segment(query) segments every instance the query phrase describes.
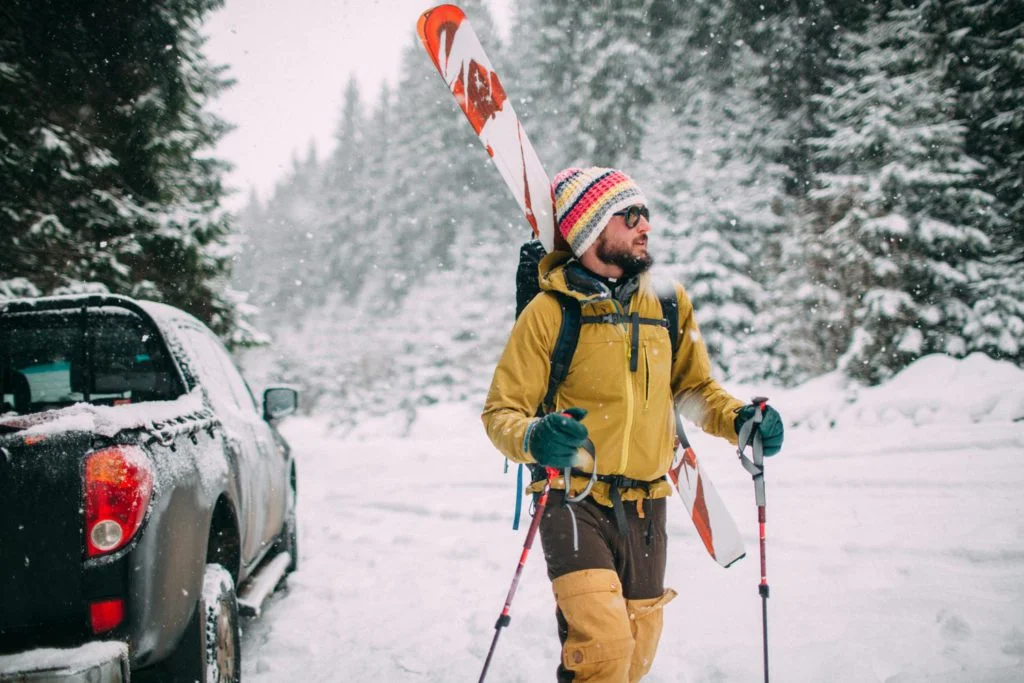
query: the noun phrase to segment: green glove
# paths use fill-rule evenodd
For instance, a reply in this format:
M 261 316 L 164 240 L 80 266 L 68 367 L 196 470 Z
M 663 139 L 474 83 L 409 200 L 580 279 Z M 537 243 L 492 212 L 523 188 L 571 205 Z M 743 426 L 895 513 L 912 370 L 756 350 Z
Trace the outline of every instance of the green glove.
M 529 428 L 526 438 L 526 449 L 540 465 L 560 469 L 571 467 L 575 462 L 578 450 L 588 438 L 588 431 L 581 421 L 586 414 L 586 410 L 579 408 L 570 408 L 561 413 L 551 413 L 536 421 Z
M 781 450 L 784 434 L 784 426 L 779 413 L 770 405 L 765 409 L 759 429 L 761 436 L 764 457 L 773 456 Z M 738 410 L 734 425 L 738 435 L 745 423 L 753 419 L 755 414 L 755 405 L 746 405 Z

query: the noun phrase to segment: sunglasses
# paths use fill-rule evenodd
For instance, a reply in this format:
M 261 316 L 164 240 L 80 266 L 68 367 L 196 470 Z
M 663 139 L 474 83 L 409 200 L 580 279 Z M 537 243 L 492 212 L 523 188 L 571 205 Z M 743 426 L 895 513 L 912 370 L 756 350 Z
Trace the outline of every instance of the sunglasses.
M 649 209 L 643 205 L 633 205 L 622 211 L 611 214 L 614 216 L 623 216 L 625 220 L 625 224 L 628 229 L 633 229 L 638 225 L 641 217 L 649 221 Z

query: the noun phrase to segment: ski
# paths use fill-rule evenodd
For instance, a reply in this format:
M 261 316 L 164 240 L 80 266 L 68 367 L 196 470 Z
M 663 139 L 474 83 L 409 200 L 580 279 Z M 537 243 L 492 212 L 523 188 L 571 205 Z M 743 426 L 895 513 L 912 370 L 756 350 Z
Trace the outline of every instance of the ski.
M 548 253 L 554 248 L 554 214 L 550 180 L 515 112 L 500 81 L 464 12 L 455 5 L 444 4 L 425 11 L 418 20 L 417 32 L 428 54 L 517 201 L 533 231 Z M 736 524 L 699 463 L 685 436 L 677 413 L 677 431 L 680 441 L 676 462 L 669 473 L 707 550 L 720 565 L 727 567 L 746 555 Z
M 475 131 L 518 203 L 533 231 L 548 252 L 552 251 L 554 239 L 554 221 L 551 182 L 529 140 L 473 28 L 460 8 L 447 3 L 428 10 L 419 17 L 417 28 L 418 34 L 433 62 Z
M 706 549 L 713 559 L 722 567 L 727 568 L 745 556 L 745 547 L 737 525 L 700 463 L 686 436 L 678 410 L 675 416 L 678 441 L 675 462 L 669 474 Z

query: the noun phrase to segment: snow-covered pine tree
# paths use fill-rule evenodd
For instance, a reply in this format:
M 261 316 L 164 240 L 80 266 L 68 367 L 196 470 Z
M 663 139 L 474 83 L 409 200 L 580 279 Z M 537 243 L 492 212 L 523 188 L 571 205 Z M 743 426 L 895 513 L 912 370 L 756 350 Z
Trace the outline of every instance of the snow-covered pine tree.
M 952 119 L 955 93 L 943 87 L 942 67 L 928 60 L 930 36 L 923 32 L 920 11 L 898 7 L 883 14 L 862 33 L 848 32 L 842 39 L 839 57 L 832 63 L 839 76 L 829 80 L 820 102 L 827 136 L 811 140 L 819 167 L 811 197 L 821 203 L 827 231 L 822 235 L 832 263 L 830 284 L 841 293 L 856 325 L 841 365 L 849 376 L 871 383 L 882 381 L 925 353 L 940 352 L 962 357 L 970 347 L 964 329 L 973 319 L 971 285 L 979 277 L 980 258 L 990 246 L 982 227 L 992 218 L 992 197 L 978 188 L 979 164 L 964 154 L 964 125 Z
M 728 376 L 735 367 L 738 350 L 751 333 L 761 289 L 750 276 L 751 260 L 745 241 L 752 245 L 746 221 L 743 192 L 745 183 L 750 182 L 751 167 L 728 137 L 729 121 L 721 119 L 721 102 L 709 90 L 699 90 L 698 79 L 690 79 L 690 95 L 682 110 L 673 112 L 663 105 L 656 108 L 645 146 L 643 172 L 637 180 L 653 190 L 652 245 L 663 270 L 686 285 L 713 362 Z
M 770 160 L 780 147 L 765 106 L 759 99 L 763 64 L 742 40 L 731 36 L 727 13 L 713 3 L 697 2 L 678 9 L 673 16 L 660 11 L 661 21 L 671 21 L 674 30 L 661 29 L 661 45 L 679 57 L 674 70 L 661 73 L 665 83 L 658 89 L 662 102 L 652 109 L 644 144 L 644 157 L 638 177 L 651 196 L 656 257 L 687 287 L 713 361 L 722 373 L 738 380 L 761 376 L 769 366 L 764 359 L 773 344 L 759 333 L 754 322 L 762 303 L 765 284 L 774 273 L 766 247 L 780 230 L 783 221 L 776 211 L 782 189 L 781 168 Z
M 818 105 L 813 96 L 820 93 L 831 71 L 830 60 L 835 54 L 836 33 L 841 27 L 856 28 L 864 22 L 869 10 L 860 3 L 755 3 L 730 1 L 721 10 L 718 33 L 727 37 L 711 46 L 742 39 L 759 58 L 760 72 L 754 87 L 765 106 L 762 116 L 777 145 L 763 151 L 762 161 L 782 165 L 786 171 L 778 176 L 787 190 L 773 199 L 782 228 L 766 241 L 761 275 L 757 278 L 765 288 L 766 300 L 754 324 L 769 345 L 763 352 L 769 376 L 788 385 L 800 382 L 834 368 L 845 340 L 839 294 L 828 284 L 830 258 L 817 239 L 821 227 L 805 200 L 811 171 L 808 139 L 822 134 L 816 112 Z
M 544 0 L 524 0 L 514 5 L 512 22 L 517 48 L 510 65 L 506 90 L 513 98 L 515 108 L 542 162 L 551 176 L 572 163 L 581 163 L 584 145 L 580 128 L 580 99 L 568 97 L 581 83 L 582 60 L 581 55 L 584 32 L 582 27 L 583 3 L 554 3 Z
M 373 190 L 388 197 L 387 208 L 368 229 L 375 230 L 378 249 L 372 261 L 363 296 L 367 307 L 390 305 L 403 298 L 427 271 L 451 267 L 449 249 L 454 239 L 455 225 L 475 199 L 468 190 L 473 176 L 485 170 L 486 160 L 472 154 L 479 143 L 433 66 L 424 54 L 422 45 L 414 35 L 403 51 L 390 135 L 392 172 L 390 186 Z M 478 22 L 475 13 L 472 18 L 475 27 Z
M 276 184 L 273 192 L 260 216 L 260 225 L 244 226 L 244 230 L 258 246 L 260 265 L 270 283 L 265 289 L 254 293 L 254 304 L 260 308 L 262 321 L 271 325 L 294 325 L 307 311 L 314 300 L 311 284 L 315 284 L 323 268 L 326 258 L 315 239 L 323 224 L 322 197 L 323 173 L 315 143 L 311 140 L 303 157 L 293 155 L 291 171 Z
M 357 81 L 353 73 L 349 79 L 344 92 L 342 106 L 334 138 L 335 147 L 325 164 L 321 195 L 319 202 L 324 219 L 320 227 L 321 232 L 313 241 L 319 253 L 322 280 L 319 284 L 324 295 L 334 292 L 340 292 L 350 299 L 358 294 L 369 263 L 372 263 L 372 241 L 377 235 L 371 227 L 376 219 L 372 198 L 375 190 L 368 182 L 367 172 L 376 152 L 366 134 L 369 123 L 366 119 Z
M 822 92 L 825 82 L 832 74 L 831 61 L 836 55 L 837 35 L 840 30 L 859 31 L 871 12 L 867 3 L 819 2 L 790 2 L 753 3 L 742 0 L 730 0 L 725 11 L 736 28 L 737 36 L 750 45 L 754 52 L 763 58 L 765 83 L 762 94 L 770 109 L 781 139 L 787 142 L 779 160 L 788 167 L 789 193 L 798 198 L 805 197 L 812 167 L 807 139 L 822 134 L 816 119 L 818 104 L 814 96 Z
M 574 158 L 586 165 L 623 167 L 629 172 L 635 172 L 632 168 L 639 156 L 649 106 L 654 102 L 655 84 L 659 66 L 655 45 L 648 39 L 646 29 L 648 18 L 646 4 L 628 0 L 610 0 L 597 4 L 580 3 L 579 23 L 573 29 L 583 34 L 579 38 L 579 49 L 575 57 L 579 65 L 579 80 L 558 95 L 572 103 L 568 107 L 576 116 L 569 125 L 582 147 L 575 151 Z
M 948 62 L 947 83 L 958 91 L 958 117 L 967 125 L 966 140 L 968 153 L 985 165 L 984 186 L 1006 206 L 1007 221 L 1002 230 L 1016 237 L 1018 247 L 1024 242 L 1024 182 L 1024 44 L 1024 9 L 1020 2 L 999 2 L 995 0 L 927 0 L 922 3 L 922 11 L 932 30 L 939 32 L 944 42 L 941 47 Z
M 199 0 L 189 3 L 116 5 L 42 0 L 5 4 L 0 40 L 0 114 L 3 132 L 0 136 L 0 272 L 4 278 L 22 277 L 45 293 L 95 288 L 161 300 L 191 311 L 231 340 L 245 342 L 236 325 L 236 296 L 225 286 L 232 254 L 228 244 L 229 218 L 220 205 L 225 164 L 209 156 L 209 151 L 229 126 L 204 109 L 227 84 L 222 69 L 211 66 L 203 56 L 199 24 L 204 15 L 221 4 L 220 0 Z
M 994 249 L 981 268 L 982 277 L 975 288 L 975 324 L 969 331 L 971 350 L 980 350 L 994 357 L 1009 359 L 1024 365 L 1024 200 L 1024 32 L 1024 14 L 1020 2 L 996 2 L 992 0 L 929 0 L 922 4 L 922 11 L 931 28 L 946 40 L 942 48 L 948 56 L 947 84 L 956 89 L 958 96 L 958 117 L 966 123 L 966 151 L 986 167 L 979 180 L 982 187 L 993 194 L 1000 203 L 997 220 L 990 225 Z

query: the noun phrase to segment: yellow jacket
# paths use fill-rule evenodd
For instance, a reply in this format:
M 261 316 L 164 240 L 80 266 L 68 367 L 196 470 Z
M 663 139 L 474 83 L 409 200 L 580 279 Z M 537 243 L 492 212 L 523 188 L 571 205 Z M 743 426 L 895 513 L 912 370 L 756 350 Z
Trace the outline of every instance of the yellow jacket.
M 673 397 L 679 397 L 683 414 L 708 432 L 735 442 L 734 411 L 744 403 L 729 394 L 710 375 L 710 362 L 693 314 L 693 307 L 681 285 L 673 283 L 679 303 L 679 348 L 673 364 L 670 336 L 664 327 L 640 324 L 637 371 L 630 371 L 631 324 L 581 323 L 578 343 L 570 368 L 555 397 L 555 408 L 581 407 L 588 411 L 583 421 L 594 444 L 598 474 L 617 474 L 647 482 L 664 476 L 672 464 L 675 436 Z M 533 299 L 518 318 L 494 374 L 482 416 L 487 433 L 497 448 L 514 463 L 536 462 L 524 448 L 524 437 L 547 391 L 551 354 L 561 323 L 561 307 L 556 297 L 543 291 L 559 291 L 580 301 L 582 316 L 637 312 L 641 318 L 662 319 L 660 302 L 648 274 L 643 274 L 625 312 L 604 285 L 588 274 L 568 253 L 552 252 L 539 265 L 541 293 Z M 607 485 L 598 481 L 592 493 L 596 501 L 610 506 Z M 656 498 L 671 495 L 670 485 L 663 480 L 650 488 L 649 496 Z M 621 492 L 623 500 L 640 500 L 645 494 L 641 488 Z M 582 491 L 588 479 L 573 476 L 569 491 Z M 566 281 L 566 266 L 575 268 L 572 287 Z M 592 472 L 592 463 L 580 468 Z M 565 488 L 560 479 L 552 486 Z

